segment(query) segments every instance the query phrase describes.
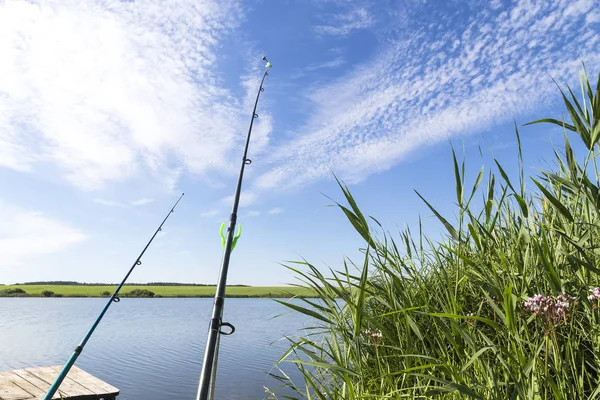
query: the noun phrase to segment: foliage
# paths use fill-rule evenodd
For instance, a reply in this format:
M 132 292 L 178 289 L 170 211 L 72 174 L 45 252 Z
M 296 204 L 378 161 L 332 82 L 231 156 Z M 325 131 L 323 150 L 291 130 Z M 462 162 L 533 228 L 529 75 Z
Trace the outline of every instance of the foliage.
M 154 297 L 155 293 L 149 290 L 143 289 L 134 289 L 129 292 L 124 294 L 124 296 L 131 297 Z
M 21 288 L 16 287 L 13 287 L 1 290 L 0 291 L 0 297 L 26 297 L 27 295 L 26 291 Z
M 332 272 L 328 278 L 307 261 L 287 265 L 307 287 L 318 293 L 321 301 L 303 299 L 304 305 L 281 302 L 295 311 L 311 317 L 314 322 L 303 336 L 288 338 L 291 346 L 278 363 L 295 362 L 304 379 L 300 385 L 282 372 L 273 375 L 297 393 L 297 398 L 326 399 L 474 398 L 479 399 L 600 399 L 600 337 L 598 303 L 600 296 L 600 184 L 596 158 L 600 149 L 600 86 L 593 92 L 585 72 L 581 75 L 583 98 L 580 102 L 570 89 L 562 95 L 571 123 L 552 119 L 538 120 L 564 127 L 564 152 L 555 151 L 556 171 L 544 171 L 531 179 L 536 191 L 527 191 L 518 128 L 519 180 L 513 183 L 497 160 L 485 183 L 483 167 L 471 188 L 466 188 L 465 166 L 452 151 L 456 185 L 457 221 L 452 223 L 441 215 L 431 204 L 421 197 L 447 230 L 447 239 L 435 243 L 421 231 L 416 234 L 407 229 L 395 240 L 374 218 L 370 225 L 345 185 L 338 181 L 348 205 L 337 204 L 366 244 L 362 266 L 345 260 L 345 270 Z M 579 162 L 571 145 L 568 130 L 584 143 L 587 152 Z M 481 195 L 481 207 L 474 207 L 476 195 Z

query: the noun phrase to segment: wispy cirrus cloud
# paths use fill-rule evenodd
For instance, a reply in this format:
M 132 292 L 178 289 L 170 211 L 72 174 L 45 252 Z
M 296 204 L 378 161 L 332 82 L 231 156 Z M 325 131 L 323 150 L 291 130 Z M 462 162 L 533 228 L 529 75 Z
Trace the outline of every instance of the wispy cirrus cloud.
M 322 34 L 340 36 L 345 36 L 354 31 L 370 27 L 373 23 L 373 18 L 366 8 L 360 7 L 346 12 L 335 14 L 328 18 L 328 24 L 324 25 L 319 25 L 314 27 L 315 32 Z
M 75 244 L 86 240 L 87 236 L 83 231 L 55 218 L 50 217 L 38 211 L 30 211 L 14 205 L 5 203 L 0 201 L 0 218 L 3 222 L 0 226 L 0 254 L 1 266 L 9 268 L 19 266 L 28 261 L 42 255 L 55 253 L 65 250 Z
M 270 168 L 253 182 L 253 190 L 296 188 L 330 176 L 332 169 L 350 183 L 360 181 L 372 174 L 389 168 L 415 149 L 457 135 L 475 132 L 549 104 L 557 90 L 550 78 L 571 79 L 580 68 L 582 60 L 595 67 L 600 61 L 600 44 L 598 18 L 600 5 L 592 0 L 540 2 L 517 1 L 508 9 L 482 8 L 467 18 L 459 13 L 433 10 L 415 10 L 415 16 L 403 16 L 404 23 L 413 19 L 414 26 L 405 26 L 395 31 L 391 28 L 380 53 L 343 76 L 311 90 L 307 96 L 315 107 L 311 117 L 291 134 L 295 138 L 282 143 L 270 152 Z
M 277 208 L 273 208 L 268 211 L 267 214 L 271 215 L 280 214 L 284 212 L 284 209 L 280 207 L 275 207 Z
M 126 207 L 133 206 L 135 207 L 145 205 L 153 202 L 155 200 L 151 198 L 143 198 L 126 203 L 99 198 L 95 198 L 91 200 L 95 203 L 111 207 Z
M 309 65 L 305 67 L 299 69 L 289 76 L 293 79 L 306 78 L 308 74 L 313 74 L 322 70 L 332 70 L 346 64 L 346 60 L 342 56 L 338 56 L 331 60 Z
M 322 69 L 335 68 L 345 64 L 346 61 L 341 57 L 336 57 L 335 59 L 325 62 L 318 64 L 311 65 L 307 67 L 306 66 L 306 70 L 311 71 Z
M 136 206 L 140 206 L 148 204 L 153 202 L 155 200 L 151 198 L 141 198 L 137 200 L 135 200 L 130 202 L 131 205 Z
M 214 53 L 219 40 L 237 27 L 242 12 L 236 1 L 195 0 L 164 3 L 157 0 L 126 2 L 114 0 L 85 2 L 67 0 L 37 3 L 14 1 L 0 3 L 0 143 L 0 165 L 19 171 L 31 171 L 44 165 L 53 165 L 70 182 L 83 189 L 97 189 L 110 182 L 124 181 L 146 172 L 166 179 L 165 185 L 172 186 L 182 169 L 199 175 L 211 169 L 226 169 L 230 151 L 243 140 L 236 135 L 243 122 L 235 111 L 240 104 L 224 87 L 215 74 L 218 58 Z

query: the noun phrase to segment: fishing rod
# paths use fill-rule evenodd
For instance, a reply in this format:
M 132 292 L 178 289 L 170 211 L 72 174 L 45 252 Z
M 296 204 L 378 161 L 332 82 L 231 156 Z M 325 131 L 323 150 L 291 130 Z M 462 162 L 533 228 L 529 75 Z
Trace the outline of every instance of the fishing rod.
M 247 136 L 235 194 L 233 206 L 228 225 L 220 271 L 215 295 L 202 367 L 196 400 L 208 400 L 209 392 L 214 397 L 214 389 L 219 346 L 220 335 L 230 335 L 234 333 L 235 327 L 231 324 L 227 322 L 222 322 L 227 275 L 231 253 L 239 235 L 234 238 L 234 233 L 237 220 L 237 212 L 240 199 L 243 176 L 246 165 L 250 165 L 251 161 L 247 156 L 254 119 L 258 118 L 256 111 L 260 93 L 264 91 L 263 84 L 269 70 L 272 66 L 265 56 L 261 57 L 266 63 L 266 67 L 257 94 Z M 230 331 L 221 331 L 222 326 L 228 327 Z
M 96 328 L 112 303 L 121 301 L 117 295 L 136 266 L 141 265 L 141 259 L 144 254 L 156 236 L 162 229 L 163 226 L 171 214 L 184 195 L 184 192 L 181 195 L 164 219 L 152 236 L 142 251 L 112 295 L 95 321 L 92 325 L 87 333 L 79 344 L 75 349 L 71 356 L 68 360 L 52 385 L 48 390 L 43 400 L 51 400 L 57 390 L 73 365 L 77 359 Z

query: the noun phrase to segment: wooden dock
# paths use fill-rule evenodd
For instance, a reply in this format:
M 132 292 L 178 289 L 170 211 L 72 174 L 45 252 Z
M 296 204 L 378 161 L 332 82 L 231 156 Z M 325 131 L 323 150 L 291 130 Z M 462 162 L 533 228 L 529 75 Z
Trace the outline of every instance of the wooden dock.
M 64 366 L 52 366 L 0 372 L 0 400 L 41 400 Z M 103 400 L 114 400 L 120 394 L 118 389 L 73 365 L 52 399 Z

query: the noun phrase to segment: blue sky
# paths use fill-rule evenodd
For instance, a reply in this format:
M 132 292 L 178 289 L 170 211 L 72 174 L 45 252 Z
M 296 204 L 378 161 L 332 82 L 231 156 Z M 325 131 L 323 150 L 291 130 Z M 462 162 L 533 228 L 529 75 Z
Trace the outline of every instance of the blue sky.
M 331 172 L 347 182 L 365 212 L 378 218 L 390 232 L 417 225 L 420 214 L 427 232 L 436 237 L 441 229 L 412 189 L 417 190 L 451 219 L 454 197 L 450 144 L 466 156 L 468 176 L 473 179 L 483 162 L 489 167 L 493 154 L 514 174 L 516 170 L 516 144 L 513 123 L 523 124 L 537 118 L 562 116 L 561 98 L 552 79 L 577 87 L 582 60 L 596 77 L 600 58 L 600 6 L 594 0 L 562 1 L 341 1 L 333 0 L 261 1 L 0 1 L 0 283 L 40 280 L 119 281 L 181 192 L 187 194 L 132 276 L 134 282 L 163 281 L 214 283 L 222 257 L 218 228 L 228 217 L 252 103 L 264 65 L 260 58 L 265 55 L 274 63 L 261 100 L 250 150 L 251 166 L 247 169 L 239 217 L 244 232 L 232 256 L 229 283 L 273 286 L 294 282 L 294 276 L 279 263 L 305 258 L 321 268 L 339 268 L 345 255 L 357 260 L 361 240 L 327 197 L 343 200 Z M 548 125 L 521 128 L 527 173 L 546 166 L 562 133 Z

